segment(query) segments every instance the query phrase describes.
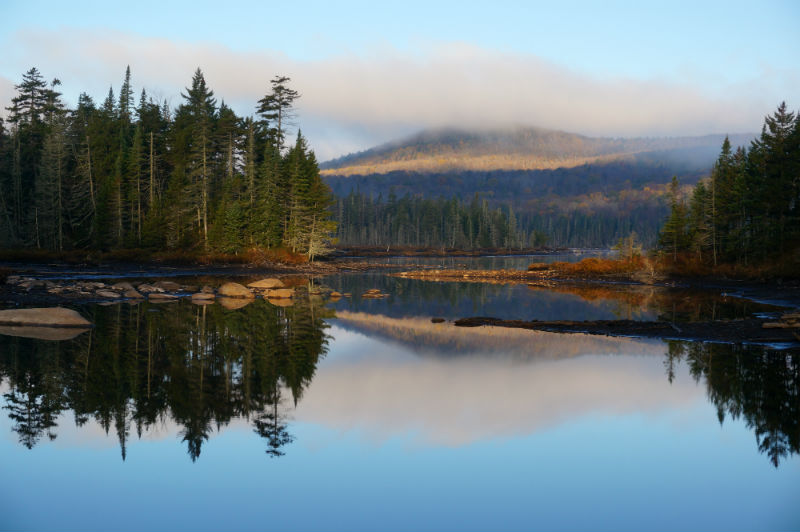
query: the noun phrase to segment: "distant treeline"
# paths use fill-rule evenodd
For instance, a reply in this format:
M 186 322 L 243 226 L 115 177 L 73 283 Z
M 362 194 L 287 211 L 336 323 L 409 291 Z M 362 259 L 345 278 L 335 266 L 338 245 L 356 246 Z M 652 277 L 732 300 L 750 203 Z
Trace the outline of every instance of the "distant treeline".
M 525 248 L 545 246 L 567 247 L 610 247 L 634 231 L 645 245 L 655 244 L 659 229 L 667 210 L 663 203 L 651 197 L 611 202 L 600 197 L 590 198 L 570 206 L 545 206 L 531 211 L 515 212 L 511 204 L 498 205 L 476 195 L 468 203 L 457 198 L 445 199 L 432 199 L 408 194 L 399 199 L 392 193 L 385 199 L 380 195 L 374 197 L 352 191 L 348 196 L 337 198 L 335 217 L 338 223 L 337 235 L 339 244 L 350 246 L 411 246 L 467 249 L 486 248 Z
M 800 116 L 788 111 L 783 102 L 773 115 L 766 117 L 761 134 L 748 148 L 740 147 L 734 151 L 727 138 L 723 144 L 722 149 L 709 178 L 699 181 L 687 201 L 680 193 L 677 179 L 673 179 L 671 187 L 671 207 L 669 216 L 661 231 L 660 244 L 673 258 L 689 253 L 702 261 L 713 264 L 723 263 L 750 264 L 781 257 L 800 263 L 798 246 L 800 242 Z
M 235 252 L 246 248 L 283 246 L 312 257 L 326 252 L 334 226 L 328 210 L 334 201 L 329 189 L 320 179 L 316 158 L 299 132 L 294 146 L 285 146 L 287 128 L 298 93 L 289 88 L 287 77 L 275 77 L 267 94 L 257 103 L 256 117 L 239 118 L 224 102 L 218 103 L 198 68 L 177 110 L 148 96 L 143 89 L 136 103 L 129 68 L 117 96 L 111 88 L 100 107 L 85 93 L 80 95 L 76 109 L 66 109 L 57 90 L 60 80 L 46 81 L 34 67 L 25 74 L 9 107 L 8 128 L 0 119 L 0 246 L 14 248 L 111 250 L 125 248 L 176 249 L 199 251 Z

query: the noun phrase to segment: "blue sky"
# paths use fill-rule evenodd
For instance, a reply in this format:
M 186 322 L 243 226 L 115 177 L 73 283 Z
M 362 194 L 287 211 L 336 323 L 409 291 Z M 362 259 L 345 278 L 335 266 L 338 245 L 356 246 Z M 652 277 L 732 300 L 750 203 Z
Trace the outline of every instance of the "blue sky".
M 7 102 L 21 73 L 34 64 L 48 77 L 60 77 L 67 101 L 74 101 L 81 89 L 101 99 L 111 83 L 118 88 L 126 63 L 131 65 L 134 82 L 176 105 L 196 66 L 202 66 L 212 87 L 241 113 L 252 113 L 252 103 L 264 93 L 268 78 L 279 72 L 291 76 L 303 96 L 299 119 L 323 158 L 367 146 L 423 127 L 515 123 L 538 125 L 594 135 L 668 135 L 757 130 L 762 117 L 784 98 L 791 107 L 800 82 L 800 2 L 507 2 L 479 3 L 457 2 L 136 2 L 119 9 L 107 2 L 45 2 L 5 0 L 0 6 L 0 45 L 5 52 L 0 62 L 0 99 Z

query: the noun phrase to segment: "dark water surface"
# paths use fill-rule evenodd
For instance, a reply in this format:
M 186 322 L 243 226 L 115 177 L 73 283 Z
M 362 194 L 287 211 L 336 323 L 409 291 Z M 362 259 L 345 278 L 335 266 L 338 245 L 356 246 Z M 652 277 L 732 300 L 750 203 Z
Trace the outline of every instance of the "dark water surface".
M 478 315 L 526 319 L 668 319 L 679 321 L 743 317 L 780 310 L 718 293 L 621 286 L 547 289 L 472 283 L 432 283 L 369 273 L 333 276 L 317 281 L 353 296 L 330 302 L 301 287 L 292 306 L 280 307 L 261 299 L 238 309 L 193 305 L 187 300 L 165 304 L 77 305 L 96 327 L 69 340 L 53 341 L 0 335 L 0 476 L 0 528 L 5 530 L 280 529 L 449 529 L 787 530 L 800 528 L 800 354 L 763 347 L 571 335 L 486 327 L 465 329 L 430 320 Z M 371 301 L 360 296 L 367 288 L 382 288 L 390 297 Z

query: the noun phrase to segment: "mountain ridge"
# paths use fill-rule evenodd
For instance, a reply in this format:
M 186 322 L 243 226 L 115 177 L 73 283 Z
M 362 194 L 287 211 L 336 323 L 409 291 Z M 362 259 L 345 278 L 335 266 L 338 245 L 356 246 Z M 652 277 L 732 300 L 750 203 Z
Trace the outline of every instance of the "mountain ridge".
M 643 153 L 661 153 L 665 158 L 694 159 L 700 166 L 711 165 L 726 135 L 722 134 L 710 134 L 699 136 L 615 138 L 609 137 L 592 137 L 557 130 L 524 126 L 480 130 L 450 127 L 424 130 L 412 135 L 324 162 L 320 166 L 324 176 L 381 175 L 396 171 L 427 173 L 446 173 L 463 171 L 512 170 L 546 170 L 609 162 Z M 747 144 L 756 137 L 755 133 L 728 134 L 733 146 Z

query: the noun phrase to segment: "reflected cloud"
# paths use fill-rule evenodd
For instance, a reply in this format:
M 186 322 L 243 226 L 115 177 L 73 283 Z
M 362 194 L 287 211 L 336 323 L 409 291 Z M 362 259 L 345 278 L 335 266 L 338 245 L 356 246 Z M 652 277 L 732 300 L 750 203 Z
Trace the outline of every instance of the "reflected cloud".
M 479 347 L 484 338 L 497 338 L 495 330 L 464 332 L 463 343 L 474 346 L 467 356 L 452 358 L 410 358 L 396 342 L 366 337 L 334 326 L 330 358 L 322 366 L 297 409 L 296 420 L 320 424 L 339 431 L 358 430 L 379 441 L 413 434 L 421 444 L 459 446 L 482 440 L 529 434 L 586 416 L 632 414 L 657 415 L 704 399 L 703 391 L 689 379 L 682 379 L 670 385 L 664 377 L 663 360 L 664 344 L 655 341 L 564 335 L 526 331 L 527 343 L 520 338 L 503 339 L 503 347 L 484 351 Z M 362 352 L 352 357 L 340 351 L 340 340 L 346 350 L 358 345 Z M 521 360 L 523 353 L 529 353 L 531 358 L 526 362 Z M 569 345 L 577 340 L 579 348 Z

